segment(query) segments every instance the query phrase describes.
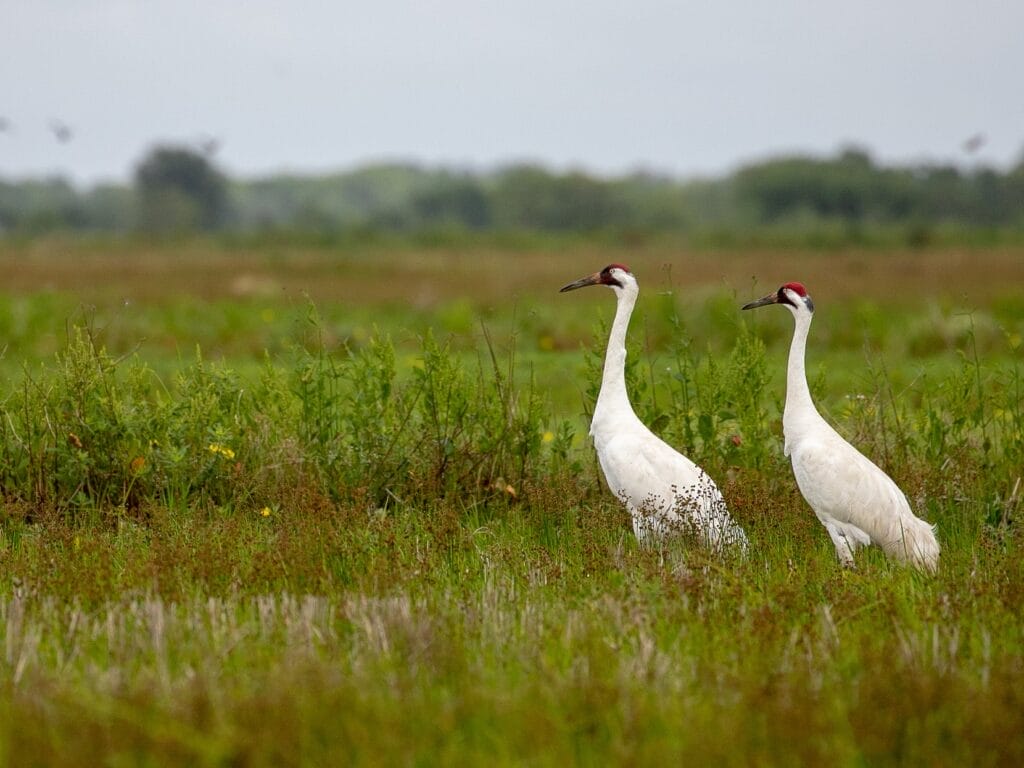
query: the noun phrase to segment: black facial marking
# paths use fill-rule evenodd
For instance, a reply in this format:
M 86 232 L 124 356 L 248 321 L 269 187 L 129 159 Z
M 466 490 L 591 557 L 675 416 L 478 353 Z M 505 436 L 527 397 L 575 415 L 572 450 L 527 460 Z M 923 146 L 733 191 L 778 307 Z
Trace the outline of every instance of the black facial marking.
M 622 284 L 611 274 L 611 271 L 616 265 L 609 265 L 602 270 L 600 274 L 602 284 L 611 286 L 612 285 L 622 288 Z

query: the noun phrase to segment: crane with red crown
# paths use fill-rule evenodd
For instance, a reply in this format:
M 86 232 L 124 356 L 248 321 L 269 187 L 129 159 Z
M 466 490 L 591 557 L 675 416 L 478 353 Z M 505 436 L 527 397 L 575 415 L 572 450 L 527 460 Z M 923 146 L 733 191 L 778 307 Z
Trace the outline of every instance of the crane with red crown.
M 883 549 L 889 557 L 932 572 L 937 568 L 940 549 L 933 526 L 914 515 L 904 494 L 892 479 L 848 442 L 819 414 L 811 398 L 805 371 L 806 343 L 815 305 L 802 284 L 792 281 L 780 287 L 777 291 L 743 306 L 745 310 L 776 303 L 785 306 L 795 318 L 795 328 L 788 359 L 786 397 L 783 418 L 784 452 L 790 459 L 799 490 L 828 532 L 841 563 L 853 568 L 856 549 L 873 543 Z
M 617 297 L 617 309 L 610 333 L 600 390 L 594 410 L 590 430 L 599 462 L 610 489 L 622 500 L 630 513 L 635 534 L 640 541 L 656 540 L 677 532 L 689 532 L 717 550 L 736 545 L 746 552 L 747 539 L 741 527 L 735 523 L 716 484 L 702 469 L 659 438 L 636 416 L 628 397 L 625 380 L 626 332 L 639 291 L 638 282 L 626 265 L 611 264 L 600 271 L 563 286 L 561 293 L 597 284 L 611 288 Z

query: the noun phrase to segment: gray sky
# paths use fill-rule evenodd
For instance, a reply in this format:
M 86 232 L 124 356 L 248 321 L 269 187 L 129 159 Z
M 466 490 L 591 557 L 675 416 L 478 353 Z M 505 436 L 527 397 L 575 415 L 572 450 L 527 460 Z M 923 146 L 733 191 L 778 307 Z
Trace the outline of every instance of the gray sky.
M 275 171 L 327 171 L 388 158 L 483 168 L 515 160 L 537 160 L 558 168 L 573 166 L 600 173 L 620 173 L 640 167 L 683 175 L 722 173 L 745 161 L 784 151 L 831 152 L 845 143 L 858 142 L 884 161 L 947 160 L 1008 166 L 1024 152 L 1024 2 L 914 0 L 721 2 L 502 0 L 317 2 L 146 0 L 0 0 L 0 177 L 63 173 L 80 182 L 126 178 L 149 145 L 158 140 L 198 143 L 205 136 L 221 140 L 216 160 L 229 172 L 249 176 Z M 977 133 L 986 137 L 980 149 L 968 156 L 962 144 Z M 70 141 L 57 141 L 53 120 L 71 128 Z

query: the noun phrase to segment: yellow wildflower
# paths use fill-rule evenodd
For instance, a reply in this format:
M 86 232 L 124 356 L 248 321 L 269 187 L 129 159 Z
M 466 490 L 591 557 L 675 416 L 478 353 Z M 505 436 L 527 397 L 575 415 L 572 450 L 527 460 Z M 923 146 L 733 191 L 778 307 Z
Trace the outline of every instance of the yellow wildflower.
M 266 506 L 260 510 L 260 515 L 263 517 L 269 517 L 272 513 L 270 506 Z
M 545 431 L 542 436 L 542 442 L 549 443 L 553 441 L 555 436 L 554 436 L 553 432 L 549 431 Z
M 229 460 L 235 458 L 235 452 L 230 447 L 217 443 L 211 443 L 208 447 L 208 449 L 211 453 L 218 454 Z

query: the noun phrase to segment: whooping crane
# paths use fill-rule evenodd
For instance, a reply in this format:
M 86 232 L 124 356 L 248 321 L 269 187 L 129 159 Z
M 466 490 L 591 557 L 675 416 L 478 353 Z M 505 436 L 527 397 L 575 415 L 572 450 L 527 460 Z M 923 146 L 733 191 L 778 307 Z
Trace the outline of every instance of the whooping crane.
M 705 472 L 650 431 L 635 414 L 628 399 L 625 380 L 626 331 L 638 294 L 638 283 L 627 266 L 612 263 L 601 271 L 561 287 L 561 293 L 592 285 L 606 285 L 616 293 L 617 308 L 609 339 L 600 391 L 594 410 L 590 431 L 601 467 L 610 489 L 624 502 L 630 514 L 636 536 L 642 542 L 660 538 L 678 531 L 691 531 L 717 550 L 726 545 L 738 545 L 746 552 L 747 540 L 743 531 L 731 518 L 719 489 Z
M 822 418 L 812 401 L 805 373 L 805 348 L 814 310 L 813 302 L 801 283 L 786 283 L 776 292 L 742 306 L 744 310 L 774 304 L 784 305 L 795 317 L 795 329 L 789 354 L 785 405 L 783 417 L 784 453 L 791 458 L 794 474 L 800 491 L 830 535 L 840 561 L 849 568 L 854 565 L 853 554 L 859 547 L 874 543 L 895 559 L 929 571 L 936 570 L 940 551 L 934 527 L 913 514 L 905 496 L 891 478 L 844 439 Z

